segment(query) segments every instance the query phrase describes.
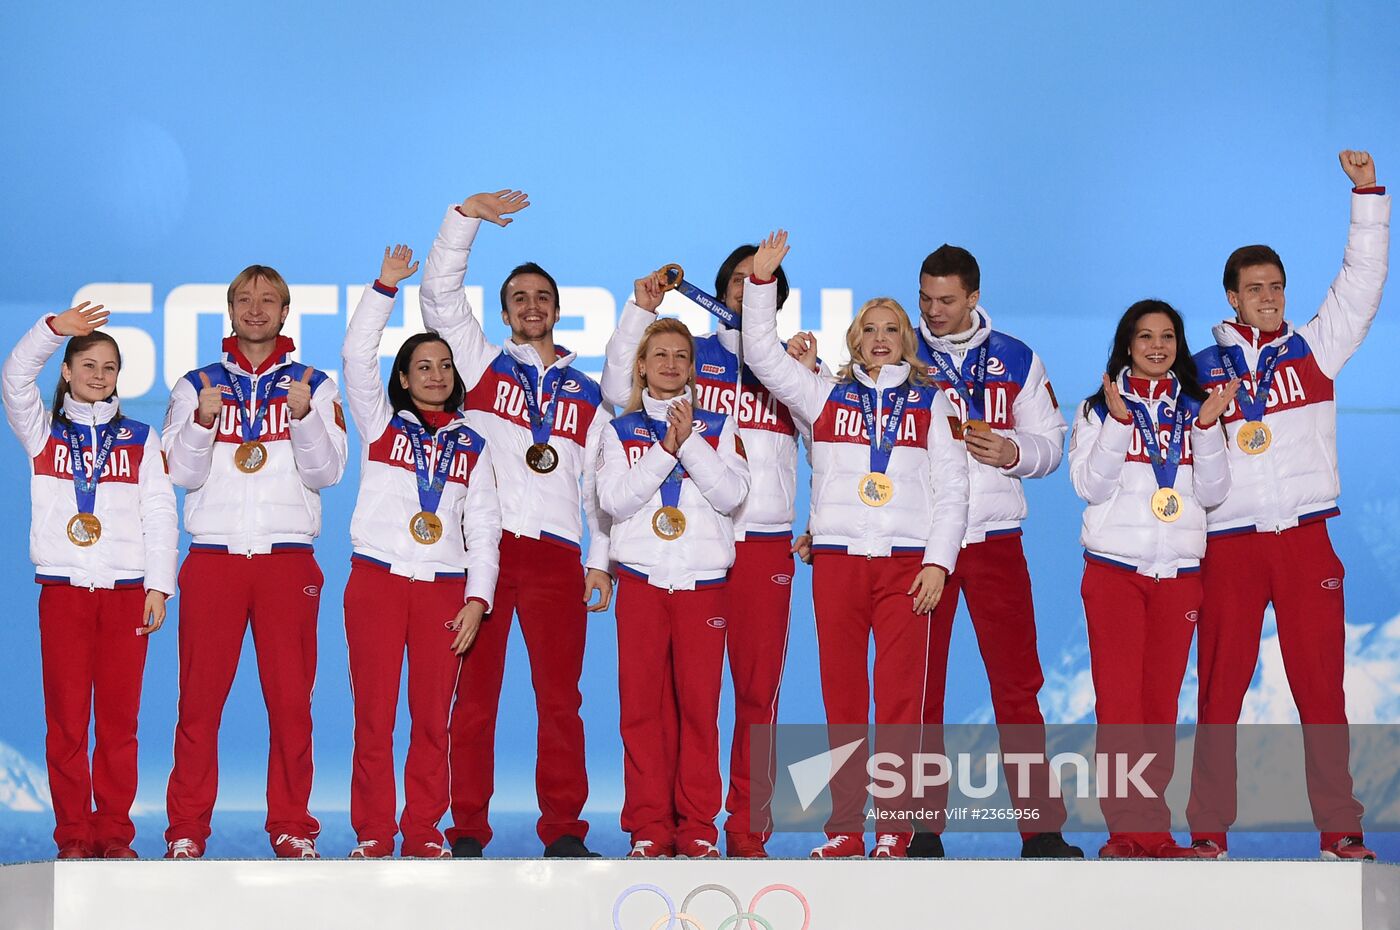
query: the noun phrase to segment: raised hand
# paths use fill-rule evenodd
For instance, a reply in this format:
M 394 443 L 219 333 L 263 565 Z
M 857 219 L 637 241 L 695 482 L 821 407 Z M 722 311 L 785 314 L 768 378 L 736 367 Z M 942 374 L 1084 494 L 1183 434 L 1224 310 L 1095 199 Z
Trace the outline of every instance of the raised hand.
M 585 578 L 584 604 L 588 605 L 594 591 L 599 592 L 600 598 L 598 602 L 587 607 L 587 612 L 601 612 L 606 610 L 611 602 L 613 591 L 613 579 L 606 571 L 595 569 L 588 569 Z
M 1131 417 L 1116 382 L 1106 374 L 1103 377 L 1106 405 L 1111 416 L 1120 421 L 1130 421 Z
M 299 380 L 294 382 L 288 387 L 287 396 L 287 405 L 289 414 L 293 420 L 301 420 L 310 412 L 312 394 L 310 384 L 314 371 L 312 367 L 308 366 Z
M 768 235 L 760 244 L 754 259 L 754 277 L 760 280 L 767 281 L 773 279 L 776 271 L 789 251 L 787 243 L 788 233 L 784 230 L 779 230 Z
M 693 407 L 690 400 L 679 400 L 671 405 L 667 415 L 668 431 L 662 442 L 662 446 L 673 455 L 678 456 L 680 447 L 691 434 L 693 422 Z
M 1227 384 L 1217 386 L 1209 391 L 1209 397 L 1202 403 L 1196 418 L 1196 425 L 1202 429 L 1212 427 L 1233 401 L 1240 385 L 1239 379 L 1231 379 Z
M 521 191 L 508 189 L 503 189 L 492 193 L 477 193 L 467 198 L 457 209 L 464 217 L 481 219 L 503 227 L 508 225 L 514 220 L 508 215 L 517 212 L 529 206 L 528 195 Z
M 809 332 L 799 332 L 788 341 L 786 347 L 787 354 L 801 362 L 810 370 L 816 371 L 818 367 L 817 350 L 817 344 L 813 334 Z
M 1365 151 L 1343 150 L 1339 155 L 1339 160 L 1343 169 L 1356 188 L 1376 187 L 1376 178 L 1375 165 L 1369 153 Z
M 389 287 L 397 287 L 399 282 L 415 273 L 420 264 L 413 261 L 413 253 L 412 249 L 402 244 L 393 246 L 392 253 L 389 247 L 385 248 L 384 255 L 378 279 L 381 283 Z
M 136 635 L 149 635 L 159 630 L 162 626 L 166 616 L 166 595 L 162 592 L 153 590 L 147 592 L 143 609 L 144 625 L 136 629 Z
M 217 420 L 223 405 L 223 394 L 221 388 L 212 384 L 207 374 L 202 371 L 198 374 L 201 382 L 201 388 L 198 394 L 198 409 L 196 415 L 198 422 L 206 428 L 211 428 Z
M 657 271 L 638 279 L 634 283 L 634 301 L 638 307 L 645 311 L 655 313 L 661 302 L 665 293 L 664 286 L 667 282 L 665 274 Z
M 917 575 L 907 594 L 914 596 L 914 613 L 919 614 L 931 614 L 941 599 L 945 585 L 947 574 L 945 570 L 938 566 L 924 566 Z
M 452 629 L 457 632 L 451 645 L 452 652 L 459 656 L 465 653 L 475 640 L 484 616 L 485 608 L 481 601 L 474 600 L 467 603 L 461 608 L 452 622 Z
M 90 302 L 86 301 L 52 317 L 50 323 L 54 330 L 61 335 L 72 337 L 89 335 L 107 321 L 109 314 L 101 304 L 90 306 Z

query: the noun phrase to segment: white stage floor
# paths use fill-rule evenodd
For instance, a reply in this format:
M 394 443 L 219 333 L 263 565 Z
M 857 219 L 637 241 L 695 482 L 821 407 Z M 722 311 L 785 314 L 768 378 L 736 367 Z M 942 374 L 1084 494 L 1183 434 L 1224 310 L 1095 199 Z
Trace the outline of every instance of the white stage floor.
M 1253 928 L 1315 930 L 1400 930 L 1400 865 L 1285 861 L 1154 862 L 943 860 L 754 861 L 498 860 L 463 861 L 52 861 L 0 866 L 0 930 L 112 930 L 314 928 L 393 930 L 437 926 L 490 930 L 650 930 L 669 910 L 657 890 L 640 890 L 617 903 L 632 886 L 652 885 L 679 909 L 697 887 L 714 883 L 728 888 L 700 890 L 687 909 L 697 920 L 682 930 L 733 930 L 736 899 L 744 908 L 767 885 L 789 885 L 805 898 L 811 913 L 807 930 L 861 930 L 884 927 L 1043 928 Z M 803 930 L 804 905 L 788 890 L 772 890 L 757 903 L 752 930 Z

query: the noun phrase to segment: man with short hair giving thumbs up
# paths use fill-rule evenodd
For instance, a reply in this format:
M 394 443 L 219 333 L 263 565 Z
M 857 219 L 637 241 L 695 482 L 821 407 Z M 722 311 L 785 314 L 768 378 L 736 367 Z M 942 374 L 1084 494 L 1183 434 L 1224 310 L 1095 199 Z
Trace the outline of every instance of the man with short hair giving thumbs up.
M 254 264 L 238 274 L 227 291 L 233 335 L 224 340 L 222 360 L 187 373 L 173 388 L 162 439 L 173 483 L 188 489 L 184 506 L 185 527 L 194 539 L 179 576 L 179 714 L 168 794 L 167 858 L 199 858 L 203 854 L 217 790 L 217 755 L 219 722 L 236 671 L 245 630 L 251 622 L 270 731 L 267 832 L 278 858 L 314 858 L 319 825 L 307 809 L 313 774 L 311 700 L 316 664 L 316 622 L 323 577 L 311 549 L 321 523 L 319 491 L 340 481 L 347 459 L 347 437 L 337 387 L 325 373 L 290 359 L 294 342 L 280 334 L 291 304 L 288 286 L 274 269 Z

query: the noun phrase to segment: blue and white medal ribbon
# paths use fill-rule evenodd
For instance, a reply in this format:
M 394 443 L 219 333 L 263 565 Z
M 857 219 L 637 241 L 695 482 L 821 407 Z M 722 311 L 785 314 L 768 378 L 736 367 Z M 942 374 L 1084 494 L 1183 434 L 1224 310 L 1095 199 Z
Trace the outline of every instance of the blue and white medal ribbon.
M 989 353 L 988 343 L 984 341 L 964 362 L 964 367 L 971 361 L 971 368 L 965 374 L 954 367 L 950 357 L 930 346 L 930 355 L 942 379 L 950 384 L 962 400 L 967 410 L 967 416 L 964 427 L 970 429 L 989 429 L 985 415 L 985 386 Z
M 532 437 L 532 445 L 526 449 L 525 458 L 528 467 L 539 474 L 548 474 L 557 467 L 559 459 L 557 452 L 549 443 L 553 424 L 553 412 L 558 399 L 558 386 L 564 372 L 561 368 L 549 368 L 544 376 L 543 389 L 548 396 L 542 409 L 537 396 L 534 379 L 519 363 L 514 363 L 514 375 L 524 394 Z
M 409 521 L 409 532 L 415 541 L 424 545 L 432 545 L 443 537 L 443 524 L 436 514 L 461 436 L 455 429 L 438 446 L 438 460 L 434 468 L 430 463 L 429 447 L 425 445 L 426 430 L 420 425 L 396 417 L 400 426 L 408 437 L 412 448 L 420 510 Z
M 676 465 L 660 486 L 662 506 L 655 511 L 652 518 L 653 533 L 665 541 L 672 541 L 681 537 L 686 530 L 686 519 L 683 512 L 678 506 L 684 469 L 679 461 L 678 448 Z M 643 409 L 640 415 L 654 444 L 660 445 L 664 436 L 665 424 L 659 429 Z
M 1263 422 L 1269 389 L 1276 371 L 1282 351 L 1281 347 L 1268 347 L 1260 353 L 1254 387 L 1252 391 L 1242 382 L 1236 397 L 1236 402 L 1246 421 L 1236 432 L 1236 445 L 1246 454 L 1257 455 L 1267 450 L 1271 444 L 1272 436 L 1270 427 Z M 1221 366 L 1229 379 L 1240 379 L 1239 370 L 1235 365 L 1229 348 L 1220 351 Z
M 72 543 L 83 548 L 93 545 L 100 539 L 102 531 L 101 521 L 95 516 L 95 501 L 98 483 L 111 453 L 116 435 L 116 428 L 109 423 L 99 429 L 100 440 L 94 450 L 94 458 L 90 472 L 83 459 L 81 433 L 75 427 L 64 431 L 68 444 L 78 513 L 67 524 L 67 535 Z
M 859 479 L 858 496 L 867 506 L 882 507 L 892 499 L 894 487 L 890 478 L 885 474 L 902 421 L 902 415 L 908 400 L 908 390 L 903 384 L 895 388 L 884 430 L 880 431 L 876 423 L 873 400 L 876 389 L 857 384 L 865 427 L 870 440 L 870 471 Z
M 265 465 L 267 460 L 266 447 L 259 440 L 262 430 L 262 411 L 277 379 L 270 373 L 257 382 L 256 391 L 251 384 L 245 392 L 240 375 L 227 375 L 230 386 L 239 404 L 243 441 L 235 451 L 234 461 L 239 470 L 247 474 L 255 473 Z M 254 395 L 251 408 L 248 399 L 248 395 Z
M 1174 485 L 1183 452 L 1185 428 L 1190 416 L 1182 407 L 1179 394 L 1174 405 L 1174 423 L 1166 449 L 1161 448 L 1146 404 L 1127 398 L 1126 393 L 1123 398 L 1129 409 L 1154 472 L 1158 488 L 1152 497 L 1150 505 L 1153 513 L 1162 522 L 1175 522 L 1183 513 L 1183 502 Z
M 668 278 L 661 290 L 676 290 L 705 309 L 730 328 L 739 328 L 741 324 L 739 315 L 717 298 L 694 286 L 684 279 L 682 266 L 672 263 L 659 270 Z

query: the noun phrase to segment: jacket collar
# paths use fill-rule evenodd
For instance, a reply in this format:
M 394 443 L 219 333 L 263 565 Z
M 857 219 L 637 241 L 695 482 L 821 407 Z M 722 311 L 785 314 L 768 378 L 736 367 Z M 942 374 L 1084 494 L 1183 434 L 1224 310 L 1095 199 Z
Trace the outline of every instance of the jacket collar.
M 63 412 L 73 424 L 85 426 L 97 426 L 105 424 L 113 420 L 118 413 L 118 403 L 115 399 L 88 403 L 79 401 L 70 394 L 65 397 L 63 404 Z
M 671 406 L 683 400 L 691 400 L 691 391 L 688 385 L 678 397 L 667 400 L 662 400 L 652 397 L 648 391 L 644 390 L 642 394 L 642 409 L 646 416 L 653 420 L 664 421 Z
M 851 371 L 856 380 L 869 387 L 873 387 L 881 391 L 904 383 L 910 375 L 910 367 L 908 363 L 902 362 L 895 364 L 887 364 L 880 367 L 877 378 L 872 379 L 869 373 L 860 365 L 853 365 Z
M 556 344 L 555 348 L 556 356 L 547 367 L 533 346 L 529 344 L 519 344 L 508 338 L 503 344 L 502 350 L 514 360 L 523 365 L 528 365 L 534 368 L 542 377 L 544 372 L 548 368 L 561 368 L 568 367 L 576 359 L 576 354 Z
M 237 336 L 227 336 L 221 344 L 226 356 L 224 365 L 244 375 L 257 375 L 287 363 L 289 354 L 296 349 L 295 344 L 290 337 L 278 335 L 272 352 L 263 363 L 255 368 L 244 355 L 238 346 Z
M 1130 376 L 1130 368 L 1126 367 L 1120 371 L 1117 381 L 1120 390 L 1124 396 L 1140 401 L 1147 401 L 1169 399 L 1177 394 L 1178 382 L 1174 372 L 1169 371 L 1166 377 L 1159 379 L 1149 379 Z
M 1225 320 L 1213 327 L 1213 332 L 1217 345 L 1224 347 L 1236 346 L 1241 348 L 1257 350 L 1284 342 L 1293 335 L 1294 331 L 1291 323 L 1286 320 L 1277 332 L 1265 333 L 1253 327 L 1248 326 L 1235 320 Z
M 988 339 L 992 330 L 990 318 L 986 310 L 979 304 L 973 310 L 973 325 L 969 332 L 940 337 L 935 335 L 927 328 L 927 324 L 921 321 L 919 327 L 920 336 L 929 347 L 935 351 L 950 355 L 957 355 L 978 347 Z

